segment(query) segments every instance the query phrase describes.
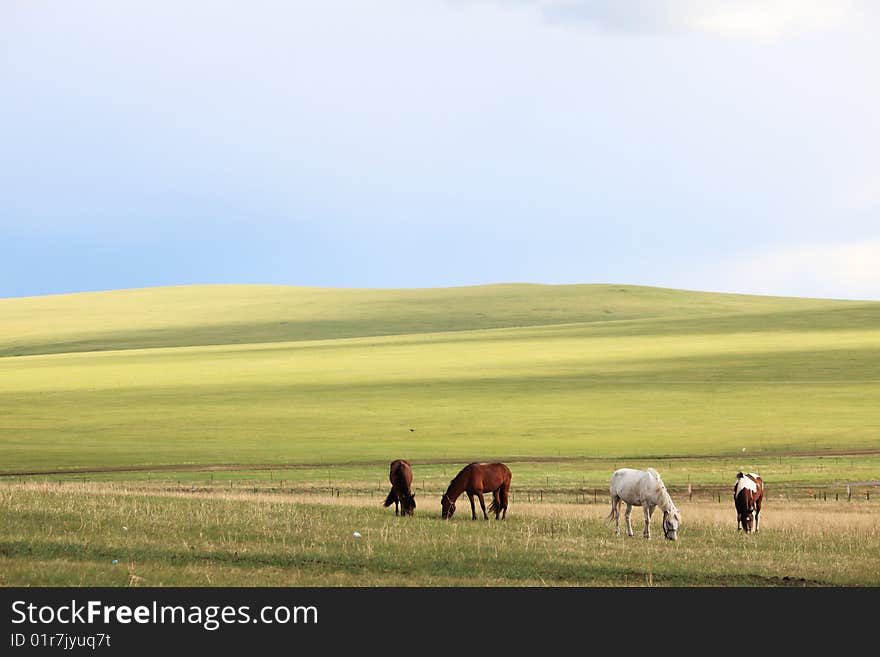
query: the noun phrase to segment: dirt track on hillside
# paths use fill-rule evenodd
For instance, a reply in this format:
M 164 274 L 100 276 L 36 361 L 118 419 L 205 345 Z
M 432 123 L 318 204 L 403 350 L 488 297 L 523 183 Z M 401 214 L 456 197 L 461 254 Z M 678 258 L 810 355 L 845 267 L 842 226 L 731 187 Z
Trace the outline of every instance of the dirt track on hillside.
M 192 472 L 286 470 L 342 467 L 387 466 L 389 461 L 363 461 L 328 463 L 287 463 L 183 464 L 141 465 L 88 469 L 69 469 L 14 471 L 0 472 L 0 477 L 46 476 L 53 475 L 78 475 L 173 471 Z M 708 455 L 634 457 L 485 457 L 482 462 L 499 461 L 507 463 L 571 463 L 643 461 L 650 458 L 659 461 L 684 461 L 691 460 L 743 458 L 742 454 Z M 748 455 L 748 458 L 807 457 L 859 456 L 880 455 L 880 449 L 868 449 L 866 450 L 828 450 L 780 452 L 772 452 Z M 456 465 L 466 463 L 465 459 L 454 460 L 446 459 L 410 459 L 412 465 Z

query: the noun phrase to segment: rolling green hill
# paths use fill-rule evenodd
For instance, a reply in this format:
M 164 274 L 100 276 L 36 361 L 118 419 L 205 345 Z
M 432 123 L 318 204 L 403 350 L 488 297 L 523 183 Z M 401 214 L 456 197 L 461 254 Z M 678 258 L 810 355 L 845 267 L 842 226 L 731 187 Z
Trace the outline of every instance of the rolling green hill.
M 473 287 L 419 289 L 334 289 L 273 286 L 225 285 L 151 288 L 0 300 L 0 356 L 144 348 L 279 342 L 581 323 L 602 324 L 610 334 L 629 333 L 842 328 L 857 326 L 875 326 L 880 314 L 880 304 L 874 303 L 736 295 L 617 285 L 564 285 L 505 284 Z
M 804 450 L 877 448 L 880 430 L 880 303 L 729 295 L 614 285 L 498 285 L 481 287 L 414 290 L 344 290 L 251 286 L 177 287 L 0 300 L 0 445 L 4 471 L 221 463 L 374 463 L 397 457 L 467 461 L 489 457 L 727 455 L 747 446 L 750 454 Z

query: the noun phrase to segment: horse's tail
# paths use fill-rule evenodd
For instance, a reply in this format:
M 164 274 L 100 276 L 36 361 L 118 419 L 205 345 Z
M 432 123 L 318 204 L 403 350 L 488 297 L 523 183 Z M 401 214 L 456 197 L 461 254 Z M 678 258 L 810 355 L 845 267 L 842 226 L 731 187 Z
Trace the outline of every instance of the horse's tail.
M 494 491 L 493 499 L 489 507 L 489 511 L 495 513 L 499 513 L 508 507 L 508 494 L 506 485 L 503 484 Z
M 383 504 L 383 507 L 388 507 L 396 501 L 397 497 L 395 493 L 394 488 L 392 488 L 386 498 Z
M 605 520 L 613 520 L 615 516 L 615 512 L 616 508 L 619 504 L 619 498 L 612 494 L 611 499 L 611 510 Z

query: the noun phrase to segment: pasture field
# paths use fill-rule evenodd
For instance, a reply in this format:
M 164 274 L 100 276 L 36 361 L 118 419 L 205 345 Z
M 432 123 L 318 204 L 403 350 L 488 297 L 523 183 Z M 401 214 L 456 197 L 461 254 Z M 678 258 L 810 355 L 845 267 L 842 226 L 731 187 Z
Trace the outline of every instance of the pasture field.
M 880 487 L 874 478 L 880 470 L 880 453 L 842 456 L 776 456 L 761 458 L 727 458 L 571 459 L 506 460 L 514 475 L 510 496 L 517 502 L 553 500 L 569 503 L 599 502 L 607 497 L 609 474 L 619 467 L 654 467 L 660 471 L 667 486 L 676 498 L 686 495 L 691 485 L 691 496 L 726 499 L 731 492 L 736 471 L 758 471 L 768 482 L 768 495 L 807 499 L 846 498 L 848 484 L 850 497 L 880 496 Z M 169 491 L 214 490 L 232 492 L 275 492 L 323 497 L 330 496 L 359 497 L 371 504 L 368 499 L 383 500 L 389 489 L 388 462 L 369 464 L 331 464 L 311 466 L 269 467 L 265 469 L 232 468 L 155 471 L 113 472 L 2 477 L 0 483 L 95 484 L 103 483 L 158 488 Z M 413 492 L 439 509 L 439 499 L 452 478 L 463 467 L 462 463 L 442 462 L 436 463 L 413 460 Z
M 729 295 L 615 285 L 497 285 L 429 290 L 340 290 L 255 286 L 193 286 L 0 300 L 0 584 L 129 583 L 104 563 L 108 553 L 127 548 L 119 563 L 138 564 L 132 574 L 151 584 L 404 584 L 477 585 L 774 584 L 793 576 L 818 585 L 878 584 L 862 555 L 876 556 L 880 466 L 880 303 Z M 612 541 L 604 521 L 609 473 L 621 466 L 657 468 L 687 515 L 681 542 Z M 458 469 L 471 460 L 505 460 L 513 469 L 512 515 L 504 526 L 439 525 L 439 496 Z M 731 540 L 729 492 L 739 469 L 760 472 L 767 483 L 780 524 L 744 541 Z M 396 457 L 413 462 L 417 500 L 425 511 L 403 526 L 378 505 L 387 490 L 387 464 Z M 484 555 L 482 568 L 474 575 L 462 554 L 446 556 L 458 534 Z M 395 566 L 392 556 L 406 540 L 424 546 L 424 555 Z M 200 526 L 228 515 L 229 536 L 214 526 L 209 539 L 196 540 Z M 122 519 L 139 513 L 148 508 L 152 522 L 138 535 Z M 170 536 L 184 536 L 203 556 L 184 557 L 179 545 L 161 545 Z M 660 552 L 680 555 L 658 572 L 647 567 Z M 820 564 L 822 551 L 835 556 L 836 569 Z M 486 556 L 499 549 L 507 556 L 495 567 Z M 360 543 L 349 540 L 357 525 L 368 529 Z M 489 548 L 489 536 L 500 537 L 505 548 Z M 555 551 L 546 532 L 564 538 Z M 118 543 L 115 526 L 129 527 Z M 307 550 L 288 552 L 290 541 Z
M 4 472 L 186 464 L 349 463 L 385 461 L 400 456 L 461 462 L 492 457 L 643 457 L 748 454 L 878 448 L 880 412 L 880 304 L 746 298 L 709 295 L 706 305 L 717 313 L 703 316 L 693 310 L 702 295 L 623 288 L 619 291 L 573 286 L 581 295 L 578 307 L 624 314 L 614 303 L 618 296 L 634 319 L 428 332 L 407 334 L 216 345 L 95 350 L 120 345 L 132 331 L 114 328 L 122 319 L 87 295 L 59 296 L 53 313 L 30 309 L 30 303 L 49 304 L 44 298 L 2 301 L 0 348 L 48 352 L 0 358 L 0 436 Z M 534 321 L 557 321 L 555 310 L 576 303 L 555 288 L 503 286 L 484 289 L 485 313 L 518 322 L 515 312 L 505 316 L 505 289 L 531 298 Z M 72 315 L 69 342 L 58 335 L 72 297 L 91 311 Z M 181 323 L 179 305 L 155 303 L 152 314 Z M 184 344 L 202 336 L 197 325 L 192 333 L 159 332 Z M 81 335 L 87 325 L 117 330 L 89 341 Z M 225 289 L 195 288 L 218 305 Z M 323 311 L 328 315 L 350 308 L 345 296 Z M 251 335 L 221 326 L 230 344 Z M 119 301 L 122 317 L 131 302 L 126 293 L 106 293 Z M 387 304 L 379 304 L 375 314 L 391 325 L 397 315 L 386 316 Z M 373 330 L 374 315 L 364 315 L 361 331 Z M 247 321 L 247 310 L 238 309 L 238 321 Z M 94 350 L 52 353 L 59 348 Z M 474 309 L 465 304 L 461 321 Z M 206 321 L 196 312 L 189 321 Z M 170 288 L 172 300 L 182 291 Z M 402 319 L 399 331 L 411 329 Z
M 563 285 L 500 284 L 468 287 L 415 289 L 344 289 L 243 285 L 182 286 L 6 299 L 0 299 L 0 356 L 82 352 L 104 350 L 281 342 L 584 323 L 606 326 L 608 322 L 649 322 L 648 326 L 630 323 L 625 332 L 652 333 L 666 321 L 674 332 L 708 332 L 714 325 L 706 320 L 724 318 L 713 327 L 728 332 L 761 325 L 762 316 L 777 325 L 769 330 L 802 326 L 810 329 L 876 327 L 877 305 L 858 302 L 709 293 L 623 285 Z M 611 334 L 620 332 L 616 326 L 609 325 Z
M 642 539 L 640 511 L 633 511 L 635 537 L 614 537 L 607 504 L 511 503 L 506 521 L 472 521 L 464 501 L 452 521 L 441 521 L 438 509 L 418 509 L 412 518 L 395 517 L 393 511 L 351 496 L 336 498 L 239 491 L 208 490 L 195 493 L 166 491 L 122 484 L 39 484 L 0 485 L 0 521 L 6 528 L 0 538 L 0 585 L 106 586 L 640 586 L 880 586 L 880 515 L 877 501 L 819 502 L 768 500 L 759 534 L 737 534 L 732 504 L 726 495 L 722 505 L 707 499 L 679 502 L 684 519 L 678 542 L 664 541 L 657 516 L 653 519 L 653 538 Z

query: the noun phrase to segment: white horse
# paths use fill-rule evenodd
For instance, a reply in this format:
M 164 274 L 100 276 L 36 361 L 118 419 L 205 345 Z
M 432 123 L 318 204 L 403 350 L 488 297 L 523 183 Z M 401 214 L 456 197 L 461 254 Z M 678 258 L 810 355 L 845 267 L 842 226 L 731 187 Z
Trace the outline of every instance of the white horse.
M 615 471 L 610 479 L 611 512 L 607 518 L 615 520 L 616 535 L 620 535 L 619 518 L 620 503 L 625 502 L 627 506 L 625 517 L 628 536 L 633 536 L 631 521 L 632 506 L 643 506 L 645 518 L 645 528 L 643 534 L 645 538 L 650 538 L 650 520 L 655 507 L 660 507 L 663 511 L 663 529 L 665 538 L 676 541 L 681 516 L 656 470 L 649 468 L 645 470 L 623 468 Z

